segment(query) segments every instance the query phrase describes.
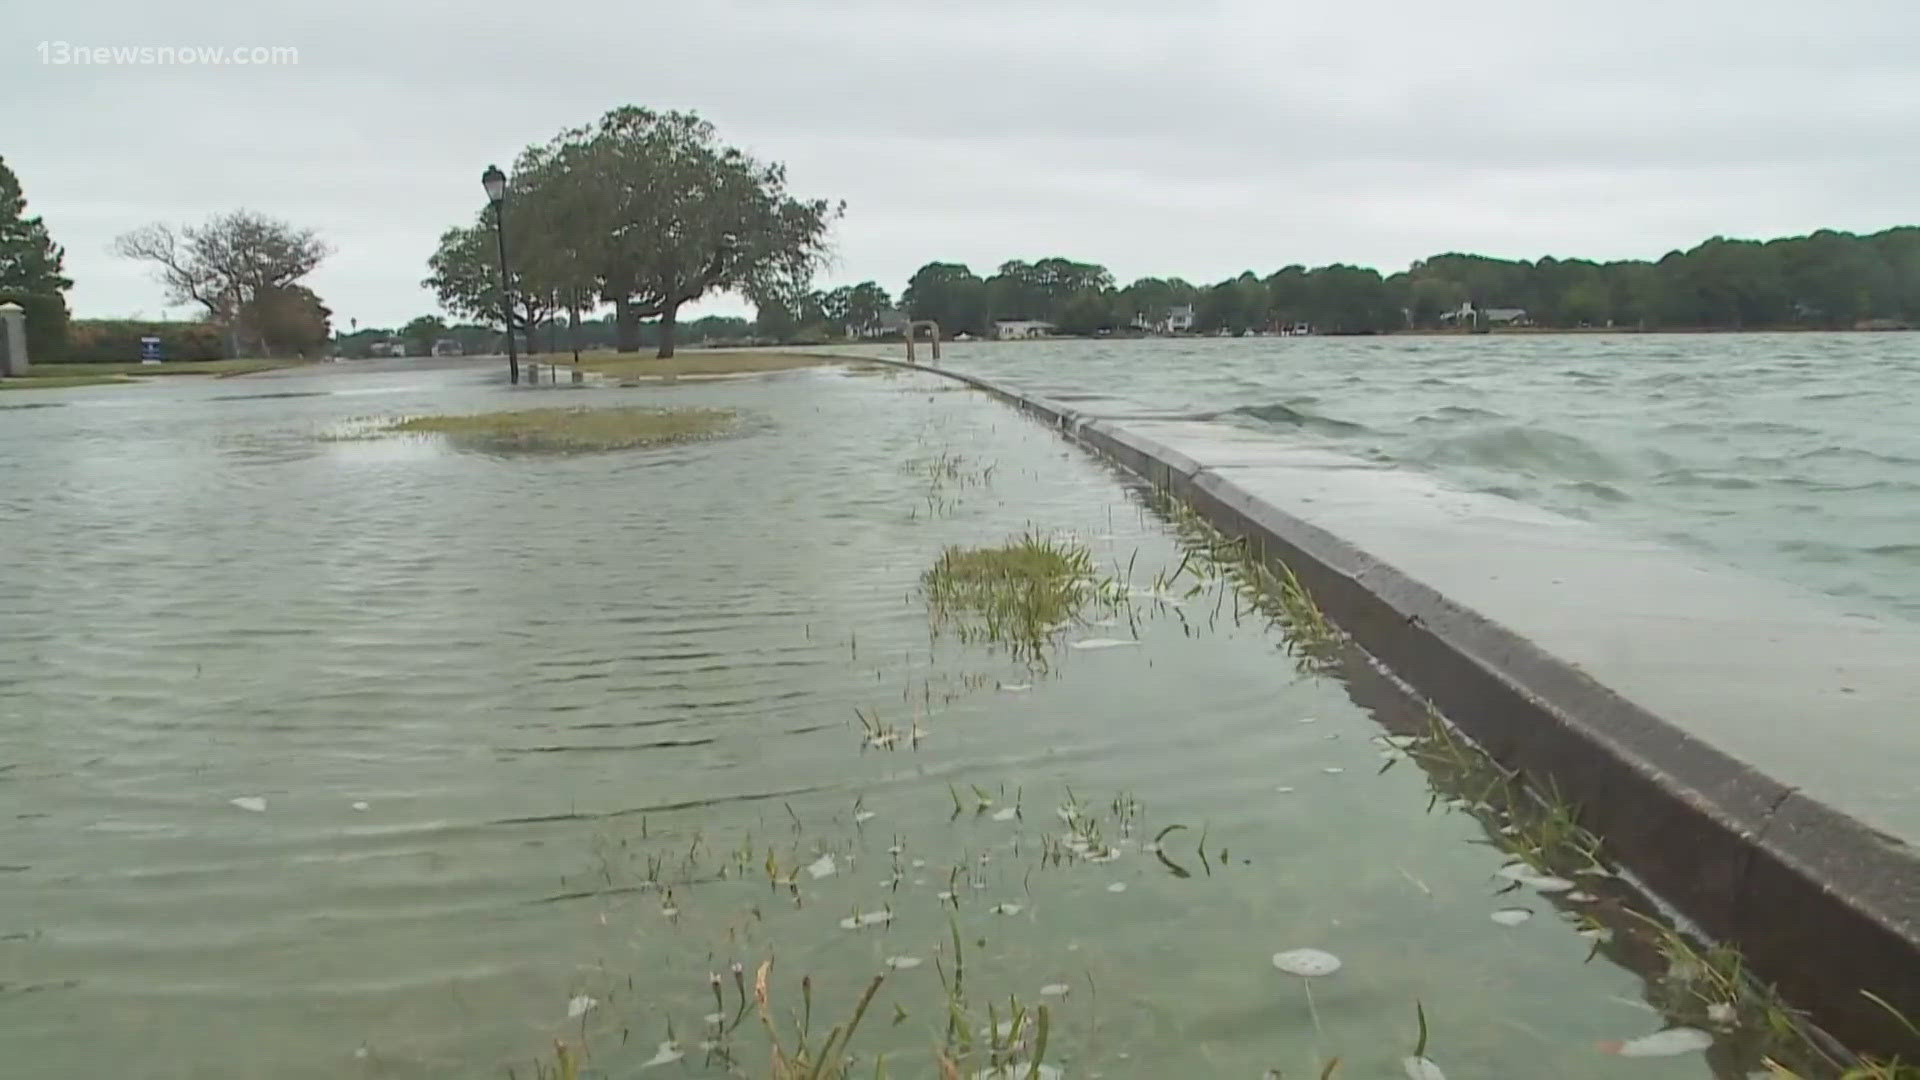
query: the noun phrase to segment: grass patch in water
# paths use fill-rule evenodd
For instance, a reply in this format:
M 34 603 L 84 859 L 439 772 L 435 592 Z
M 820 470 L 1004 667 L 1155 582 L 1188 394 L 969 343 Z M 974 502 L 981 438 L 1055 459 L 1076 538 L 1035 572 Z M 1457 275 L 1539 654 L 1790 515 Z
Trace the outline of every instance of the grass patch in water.
M 381 433 L 439 434 L 459 446 L 493 451 L 562 452 L 606 451 L 657 446 L 714 437 L 734 427 L 739 415 L 732 410 L 695 408 L 670 409 L 634 408 L 554 408 L 449 416 L 425 416 L 409 418 L 382 429 Z
M 54 389 L 98 385 L 125 383 L 133 381 L 116 375 L 62 375 L 42 376 L 34 375 L 0 378 L 0 390 Z
M 962 641 L 980 641 L 1006 645 L 1016 659 L 1044 665 L 1044 648 L 1055 632 L 1074 619 L 1096 592 L 1091 554 L 1085 546 L 1072 541 L 1051 539 L 1030 531 L 999 546 L 976 548 L 949 547 L 922 577 L 923 590 L 937 626 L 955 625 Z

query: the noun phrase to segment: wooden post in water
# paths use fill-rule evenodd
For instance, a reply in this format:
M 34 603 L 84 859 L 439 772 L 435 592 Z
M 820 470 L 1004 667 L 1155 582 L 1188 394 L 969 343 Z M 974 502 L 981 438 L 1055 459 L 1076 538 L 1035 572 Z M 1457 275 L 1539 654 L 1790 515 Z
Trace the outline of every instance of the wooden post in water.
M 941 357 L 940 347 L 941 335 L 939 324 L 931 319 L 908 322 L 906 329 L 907 363 L 912 364 L 917 362 L 915 354 L 915 341 L 918 331 L 923 328 L 928 329 L 931 346 L 931 359 L 937 363 Z

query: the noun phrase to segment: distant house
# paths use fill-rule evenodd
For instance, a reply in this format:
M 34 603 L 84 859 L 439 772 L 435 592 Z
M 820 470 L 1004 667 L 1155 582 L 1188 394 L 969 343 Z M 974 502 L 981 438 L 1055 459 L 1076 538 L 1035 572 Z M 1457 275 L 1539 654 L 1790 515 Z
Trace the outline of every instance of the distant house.
M 1483 326 L 1524 326 L 1532 325 L 1527 311 L 1522 308 L 1495 308 L 1475 309 L 1470 302 L 1463 302 L 1458 310 L 1444 313 L 1439 317 L 1442 324 L 1473 326 L 1477 324 Z
M 1054 324 L 1038 320 L 1005 320 L 994 322 L 995 335 L 1000 340 L 1023 340 L 1041 338 L 1051 335 L 1055 329 Z
M 852 336 L 861 337 L 878 337 L 894 334 L 904 334 L 910 321 L 906 313 L 899 308 L 887 308 L 879 313 L 876 325 L 855 330 Z
M 1173 306 L 1167 309 L 1165 315 L 1157 319 L 1145 313 L 1136 315 L 1131 324 L 1135 329 L 1152 333 L 1173 334 L 1190 332 L 1196 319 L 1195 309 L 1192 304 Z
M 458 340 L 449 338 L 444 338 L 434 341 L 430 351 L 433 357 L 457 357 L 464 355 L 464 348 Z

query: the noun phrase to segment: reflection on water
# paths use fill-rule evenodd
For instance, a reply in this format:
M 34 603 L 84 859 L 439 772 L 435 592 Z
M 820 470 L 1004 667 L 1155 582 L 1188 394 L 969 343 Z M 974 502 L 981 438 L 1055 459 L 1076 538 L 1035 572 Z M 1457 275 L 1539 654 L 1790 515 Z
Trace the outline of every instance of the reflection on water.
M 764 963 L 784 1039 L 810 996 L 814 1043 L 847 1016 L 874 974 L 888 973 L 855 1046 L 921 1076 L 952 1033 L 951 981 L 1012 1059 L 1031 1052 L 1040 1004 L 1049 1012 L 1048 1062 L 1072 1076 L 1309 1075 L 1336 1053 L 1350 1076 L 1396 1074 L 1414 1046 L 1416 1001 L 1433 1027 L 1425 1055 L 1457 1076 L 1617 1076 L 1598 1046 L 1665 1028 L 1638 976 L 1589 956 L 1576 902 L 1512 878 L 1471 807 L 1436 806 L 1420 768 L 1381 768 L 1408 744 L 1374 741 L 1406 707 L 1387 686 L 1302 671 L 1263 619 L 1236 619 L 1237 598 L 1167 589 L 1184 554 L 1172 530 L 1105 468 L 999 404 L 920 380 L 800 372 L 749 382 L 593 393 L 596 403 L 735 407 L 767 422 L 738 439 L 611 455 L 498 458 L 407 440 L 329 441 L 319 436 L 377 406 L 394 414 L 524 407 L 530 399 L 468 369 L 442 371 L 280 376 L 300 396 L 224 402 L 194 382 L 61 395 L 72 407 L 18 413 L 0 428 L 0 498 L 9 568 L 0 585 L 0 1010 L 0 1059 L 35 1075 L 378 1076 L 529 1075 L 557 1038 L 615 1076 L 647 1066 L 711 1075 L 760 1069 L 767 1053 L 750 985 Z M 1042 669 L 990 641 L 933 633 L 920 578 L 946 548 L 991 545 L 1026 531 L 1076 540 L 1129 597 L 1061 628 Z M 1740 1075 L 1720 1046 L 1638 1064 L 1637 1076 Z M 1341 958 L 1306 997 L 1270 957 L 1305 947 Z M 1535 915 L 1509 928 L 1492 916 L 1517 905 Z

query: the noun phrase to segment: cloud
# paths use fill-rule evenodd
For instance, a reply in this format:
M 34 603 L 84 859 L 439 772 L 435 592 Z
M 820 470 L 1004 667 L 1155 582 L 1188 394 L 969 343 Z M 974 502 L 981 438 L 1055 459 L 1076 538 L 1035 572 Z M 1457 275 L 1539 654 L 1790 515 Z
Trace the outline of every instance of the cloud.
M 1828 226 L 1868 230 L 1908 221 L 1920 199 L 1920 150 L 1910 137 L 1920 89 L 1904 43 L 1920 38 L 1920 8 L 1891 0 L 1810 7 L 1782 0 L 1444 5 L 1403 0 L 1338 5 L 1211 0 L 1194 3 L 719 0 L 694 6 L 591 0 L 559 10 L 482 0 L 456 5 L 344 1 L 313 10 L 219 0 L 182 12 L 124 0 L 23 14 L 26 54 L 0 66 L 11 130 L 3 151 L 68 255 L 81 315 L 159 311 L 159 288 L 106 250 L 114 234 L 151 220 L 185 221 L 242 205 L 320 229 L 340 250 L 312 281 L 343 321 L 393 325 L 433 305 L 418 283 L 438 233 L 478 207 L 480 169 L 620 103 L 696 109 L 757 155 L 786 161 L 797 192 L 848 199 L 830 282 L 876 279 L 896 291 L 916 266 L 935 258 L 989 267 L 1009 258 L 1060 254 L 1108 263 L 1122 279 L 1152 273 L 1212 281 L 1243 270 L 1347 260 L 1393 268 L 1443 249 L 1518 256 L 1654 257 L 1714 234 L 1775 235 Z M 294 45 L 300 61 L 288 67 L 81 67 L 39 63 L 38 41 L 79 45 Z

